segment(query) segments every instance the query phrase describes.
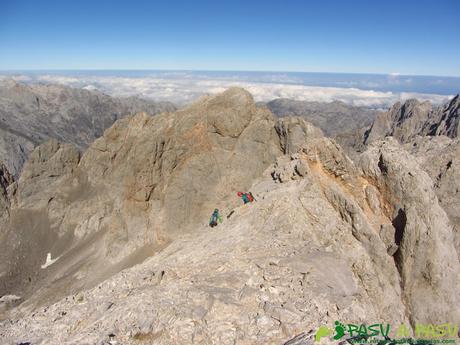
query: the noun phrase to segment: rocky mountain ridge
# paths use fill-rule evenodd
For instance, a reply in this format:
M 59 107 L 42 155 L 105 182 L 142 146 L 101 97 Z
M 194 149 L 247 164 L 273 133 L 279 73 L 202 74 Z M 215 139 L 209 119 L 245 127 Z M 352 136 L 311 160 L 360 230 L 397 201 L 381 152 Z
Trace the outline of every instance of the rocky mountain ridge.
M 322 131 L 298 116 L 276 119 L 268 108 L 255 105 L 250 93 L 234 87 L 221 94 L 205 97 L 181 111 L 151 117 L 143 113 L 118 120 L 81 155 L 73 146 L 50 140 L 33 151 L 18 181 L 6 185 L 6 211 L 0 225 L 0 295 L 10 298 L 0 304 L 3 320 L 0 324 L 0 337 L 8 343 L 29 342 L 36 344 L 103 344 L 115 340 L 122 344 L 282 344 L 297 335 L 337 321 L 360 322 L 387 320 L 396 323 L 441 323 L 459 319 L 459 301 L 460 265 L 454 229 L 443 207 L 455 209 L 453 202 L 440 203 L 432 175 L 425 171 L 422 156 L 414 157 L 395 139 L 376 140 L 353 162 L 335 141 L 323 136 Z M 213 209 L 218 207 L 225 221 L 214 229 L 206 224 Z M 251 190 L 258 201 L 244 206 L 235 194 L 240 190 Z
M 407 151 L 416 157 L 420 164 L 434 182 L 434 188 L 440 202 L 454 227 L 454 235 L 456 244 L 460 243 L 460 210 L 458 206 L 460 202 L 459 186 L 460 180 L 459 155 L 460 144 L 458 136 L 460 105 L 460 96 L 459 94 L 443 105 L 434 108 L 429 102 L 420 102 L 414 99 L 403 103 L 396 103 L 389 111 L 378 116 L 370 128 L 362 134 L 363 145 L 354 145 L 361 150 L 365 150 L 365 145 L 389 136 L 393 137 L 403 144 Z
M 433 107 L 430 102 L 421 102 L 415 99 L 409 100 L 404 103 L 397 102 L 389 111 L 381 114 L 377 117 L 365 135 L 364 142 L 367 143 L 389 136 L 394 137 L 403 143 L 409 142 L 417 136 L 435 136 L 444 135 L 453 138 L 458 137 L 460 122 L 460 95 L 457 95 L 445 104 L 437 107 Z

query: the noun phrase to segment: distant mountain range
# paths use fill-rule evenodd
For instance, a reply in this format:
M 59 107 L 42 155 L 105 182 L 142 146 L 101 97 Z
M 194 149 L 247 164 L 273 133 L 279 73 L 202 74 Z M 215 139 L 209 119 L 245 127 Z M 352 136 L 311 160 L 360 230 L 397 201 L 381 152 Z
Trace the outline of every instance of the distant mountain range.
M 115 98 L 96 91 L 91 91 L 59 85 L 32 84 L 28 85 L 9 80 L 2 80 L 0 84 L 0 159 L 13 175 L 17 175 L 28 156 L 35 146 L 51 138 L 74 145 L 80 150 L 84 149 L 118 119 L 124 116 L 137 113 L 143 111 L 152 115 L 166 111 L 173 111 L 177 108 L 169 102 L 154 102 L 133 97 L 125 98 Z
M 332 137 L 363 127 L 370 125 L 380 112 L 366 107 L 362 107 L 354 106 L 338 101 L 328 103 L 322 102 L 317 102 L 299 101 L 288 99 L 276 99 L 266 104 L 271 111 L 276 115 L 280 117 L 291 116 L 300 116 L 323 130 L 326 135 Z

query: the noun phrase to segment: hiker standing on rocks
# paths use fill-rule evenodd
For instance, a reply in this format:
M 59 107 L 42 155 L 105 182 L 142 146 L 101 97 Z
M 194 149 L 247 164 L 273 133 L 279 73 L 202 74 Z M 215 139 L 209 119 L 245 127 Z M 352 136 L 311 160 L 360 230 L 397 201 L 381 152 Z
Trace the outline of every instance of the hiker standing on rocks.
M 222 218 L 219 213 L 219 210 L 216 208 L 211 216 L 209 224 L 210 227 L 214 227 L 218 225 L 218 221 L 220 223 L 222 223 Z

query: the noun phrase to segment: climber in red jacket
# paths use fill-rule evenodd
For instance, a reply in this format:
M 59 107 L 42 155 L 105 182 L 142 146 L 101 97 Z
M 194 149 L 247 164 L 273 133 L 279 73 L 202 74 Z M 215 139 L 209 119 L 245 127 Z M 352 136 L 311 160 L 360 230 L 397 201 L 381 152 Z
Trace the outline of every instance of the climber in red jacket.
M 237 192 L 237 195 L 242 198 L 242 199 L 245 205 L 246 204 L 255 201 L 255 199 L 252 194 L 251 192 L 247 193 L 239 192 Z

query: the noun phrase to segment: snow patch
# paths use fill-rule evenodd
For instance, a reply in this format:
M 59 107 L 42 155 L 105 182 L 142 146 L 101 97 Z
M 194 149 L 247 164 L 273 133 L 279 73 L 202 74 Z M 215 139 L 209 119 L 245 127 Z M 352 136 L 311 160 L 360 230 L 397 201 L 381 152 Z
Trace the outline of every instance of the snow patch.
M 0 303 L 7 303 L 16 301 L 21 299 L 21 297 L 20 296 L 12 295 L 5 295 L 0 298 Z
M 41 265 L 41 268 L 44 269 L 45 269 L 50 266 L 60 258 L 58 257 L 54 259 L 51 258 L 51 253 L 48 253 L 47 256 L 46 261 L 44 265 Z

